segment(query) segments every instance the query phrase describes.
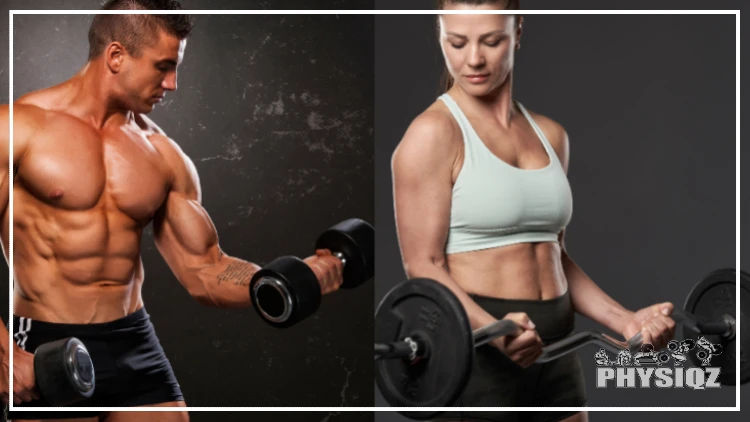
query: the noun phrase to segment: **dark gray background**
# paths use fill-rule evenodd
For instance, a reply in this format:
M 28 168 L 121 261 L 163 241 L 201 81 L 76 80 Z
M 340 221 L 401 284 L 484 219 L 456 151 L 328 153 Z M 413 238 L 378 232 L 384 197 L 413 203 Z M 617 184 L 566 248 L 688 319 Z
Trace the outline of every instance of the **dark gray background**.
M 689 288 L 711 270 L 735 266 L 735 156 L 735 15 L 709 16 L 527 15 L 514 75 L 514 96 L 528 107 L 561 123 L 570 135 L 571 152 L 569 177 L 574 197 L 574 217 L 566 232 L 566 247 L 572 258 L 609 294 L 631 310 L 670 299 L 681 307 Z M 394 225 L 390 157 L 410 122 L 437 98 L 443 61 L 437 42 L 434 16 L 384 16 L 376 16 L 376 217 L 378 222 L 376 304 L 393 285 L 404 279 Z M 735 388 L 707 391 L 595 389 L 593 355 L 597 349 L 588 347 L 579 352 L 584 366 L 589 406 L 735 406 Z M 598 324 L 577 315 L 577 330 L 602 329 Z M 375 405 L 387 405 L 378 392 Z M 403 420 L 397 417 L 378 420 Z
M 284 253 L 303 257 L 311 254 L 318 234 L 341 219 L 356 216 L 373 222 L 373 18 L 369 16 L 198 16 L 179 74 L 178 87 L 150 116 L 193 158 L 201 178 L 204 205 L 216 224 L 224 252 L 262 264 Z M 286 330 L 276 330 L 261 322 L 252 309 L 228 311 L 202 307 L 186 294 L 154 248 L 150 228 L 142 241 L 146 280 L 142 296 L 190 406 L 372 406 L 373 395 L 371 356 L 373 283 L 325 297 L 320 311 L 310 320 Z M 87 52 L 86 36 L 91 15 L 17 15 L 14 21 L 14 100 L 26 92 L 59 83 L 73 75 L 84 64 Z M 306 420 L 371 420 L 367 413 L 311 414 Z M 99 0 L 55 3 L 56 8 L 97 8 Z M 216 7 L 218 2 L 183 1 L 184 8 Z M 280 2 L 257 2 L 256 7 L 279 7 Z M 216 420 L 203 413 L 195 413 L 194 420 Z M 10 8 L 31 7 L 18 1 Z M 339 5 L 356 5 L 340 0 Z
M 720 10 L 725 9 L 740 10 L 742 0 L 613 0 L 520 0 L 520 9 L 525 10 L 643 10 Z M 383 10 L 435 10 L 438 0 L 374 0 L 376 9 Z

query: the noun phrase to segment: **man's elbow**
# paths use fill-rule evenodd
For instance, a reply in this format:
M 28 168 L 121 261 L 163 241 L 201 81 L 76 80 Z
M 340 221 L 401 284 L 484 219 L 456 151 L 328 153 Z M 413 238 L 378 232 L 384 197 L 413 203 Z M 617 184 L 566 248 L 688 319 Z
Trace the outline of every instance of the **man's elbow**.
M 208 286 L 203 283 L 196 283 L 187 288 L 188 292 L 192 298 L 202 305 L 211 307 L 215 307 L 219 306 L 213 295 L 212 295 Z

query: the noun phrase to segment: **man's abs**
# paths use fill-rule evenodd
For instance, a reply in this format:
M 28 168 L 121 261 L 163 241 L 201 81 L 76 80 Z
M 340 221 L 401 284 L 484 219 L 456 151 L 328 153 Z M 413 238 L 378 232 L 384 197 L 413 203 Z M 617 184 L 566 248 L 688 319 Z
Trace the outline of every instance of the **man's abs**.
M 14 312 L 18 315 L 49 322 L 90 323 L 111 321 L 129 314 L 142 306 L 140 295 L 143 273 L 140 257 L 140 240 L 143 229 L 164 201 L 168 190 L 169 179 L 160 155 L 146 137 L 131 124 L 126 123 L 117 127 L 95 129 L 76 118 L 59 113 L 49 113 L 28 143 L 24 155 L 14 166 L 16 171 L 13 184 L 14 200 L 14 273 L 15 279 Z

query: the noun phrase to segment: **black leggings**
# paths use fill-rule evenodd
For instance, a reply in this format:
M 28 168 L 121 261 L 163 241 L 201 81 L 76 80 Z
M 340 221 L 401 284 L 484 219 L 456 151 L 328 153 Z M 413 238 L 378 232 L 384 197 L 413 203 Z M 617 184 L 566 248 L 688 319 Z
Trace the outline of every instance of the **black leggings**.
M 583 407 L 586 402 L 585 386 L 581 364 L 576 352 L 547 363 L 535 364 L 523 369 L 493 346 L 487 344 L 476 349 L 474 365 L 468 385 L 453 406 L 463 407 Z M 472 296 L 479 306 L 498 319 L 511 312 L 525 312 L 534 323 L 539 334 L 545 344 L 561 339 L 574 330 L 574 313 L 568 292 L 561 296 L 548 300 L 517 300 Z M 578 412 L 573 411 L 561 412 L 496 412 L 473 412 L 449 412 L 441 415 L 437 420 L 503 421 L 528 421 L 541 422 L 561 420 Z

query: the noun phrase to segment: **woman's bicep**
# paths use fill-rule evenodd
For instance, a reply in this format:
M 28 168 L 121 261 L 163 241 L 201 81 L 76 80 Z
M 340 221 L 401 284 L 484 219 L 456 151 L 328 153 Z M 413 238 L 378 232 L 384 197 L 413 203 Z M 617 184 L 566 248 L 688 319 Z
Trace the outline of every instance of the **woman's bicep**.
M 394 207 L 396 224 L 402 258 L 407 274 L 411 276 L 422 265 L 433 265 L 441 267 L 444 265 L 444 250 L 449 228 L 452 187 L 451 173 L 455 152 L 450 139 L 444 139 L 451 134 L 440 127 L 440 122 L 414 122 L 393 155 L 392 166 L 394 190 Z

